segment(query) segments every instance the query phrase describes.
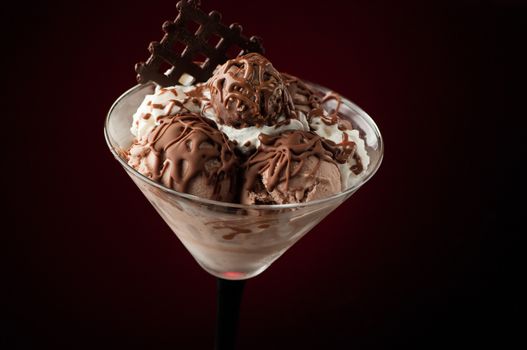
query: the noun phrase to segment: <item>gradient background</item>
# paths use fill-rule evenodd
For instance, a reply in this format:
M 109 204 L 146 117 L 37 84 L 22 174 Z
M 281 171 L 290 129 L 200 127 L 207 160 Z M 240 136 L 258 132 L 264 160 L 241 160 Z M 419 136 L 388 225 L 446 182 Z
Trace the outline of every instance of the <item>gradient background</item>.
M 241 22 L 246 34 L 263 36 L 268 58 L 279 69 L 332 88 L 357 103 L 377 121 L 387 146 L 384 162 L 376 177 L 262 274 L 247 283 L 241 312 L 240 349 L 299 349 L 350 348 L 354 349 L 437 348 L 502 344 L 509 339 L 502 331 L 514 332 L 503 313 L 514 307 L 514 302 L 498 293 L 497 278 L 505 268 L 501 259 L 502 247 L 496 244 L 496 211 L 495 175 L 500 168 L 495 145 L 502 142 L 491 129 L 502 117 L 504 56 L 499 38 L 504 27 L 514 30 L 526 7 L 511 0 L 504 5 L 479 1 L 408 2 L 327 0 L 320 2 L 273 0 L 263 2 L 203 0 L 204 10 L 220 9 L 226 23 Z M 148 42 L 161 39 L 161 22 L 176 17 L 175 1 L 148 1 L 149 7 L 126 0 L 79 4 L 57 2 L 15 9 L 3 21 L 7 59 L 2 74 L 13 88 L 4 95 L 10 118 L 4 133 L 10 134 L 7 173 L 19 181 L 5 185 L 15 229 L 4 235 L 10 239 L 5 303 L 9 327 L 2 330 L 2 341 L 14 348 L 30 344 L 57 349 L 130 348 L 155 349 L 212 349 L 215 311 L 215 280 L 200 268 L 108 152 L 102 133 L 104 117 L 115 98 L 135 84 L 134 63 L 146 59 Z

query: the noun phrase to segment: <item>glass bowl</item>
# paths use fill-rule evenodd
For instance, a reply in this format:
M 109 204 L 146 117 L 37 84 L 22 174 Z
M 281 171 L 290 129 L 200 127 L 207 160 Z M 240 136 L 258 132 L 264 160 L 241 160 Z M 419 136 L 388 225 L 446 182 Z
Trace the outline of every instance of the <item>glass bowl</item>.
M 374 175 L 381 163 L 383 155 L 383 143 L 379 130 L 370 116 L 349 100 L 342 98 L 339 115 L 349 121 L 365 141 L 366 149 L 370 158 L 370 163 L 365 174 L 359 182 L 344 191 L 333 196 L 305 203 L 276 205 L 246 205 L 214 201 L 175 191 L 146 177 L 127 164 L 124 154 L 132 143 L 134 137 L 130 131 L 133 115 L 146 95 L 154 92 L 154 84 L 136 85 L 127 91 L 114 102 L 106 118 L 104 131 L 107 143 L 112 153 L 145 196 L 200 265 L 209 273 L 220 278 L 232 280 L 248 279 L 261 273 L 266 269 L 289 248 L 355 192 Z M 331 91 L 324 87 L 309 83 L 310 87 L 322 96 Z M 325 109 L 335 109 L 336 101 L 329 100 Z

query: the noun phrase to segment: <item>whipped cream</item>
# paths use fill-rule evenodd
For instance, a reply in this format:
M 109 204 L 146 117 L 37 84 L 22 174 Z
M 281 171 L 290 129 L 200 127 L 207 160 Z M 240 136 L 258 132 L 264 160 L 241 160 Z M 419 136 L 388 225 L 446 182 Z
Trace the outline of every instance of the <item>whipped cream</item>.
M 367 153 L 364 140 L 359 136 L 359 131 L 354 129 L 350 130 L 340 130 L 337 123 L 329 125 L 323 121 L 321 117 L 313 117 L 310 122 L 311 129 L 320 136 L 339 144 L 345 141 L 345 134 L 347 134 L 348 140 L 352 141 L 356 144 L 356 148 L 355 152 L 362 164 L 362 171 L 356 175 L 351 169 L 351 168 L 358 163 L 354 157 L 350 157 L 346 163 L 342 164 L 338 164 L 341 175 L 342 189 L 344 190 L 358 183 L 365 174 L 370 162 L 370 158 Z
M 146 96 L 136 112 L 133 116 L 132 126 L 130 132 L 140 140 L 148 136 L 152 129 L 157 125 L 160 117 L 165 116 L 174 115 L 181 111 L 182 106 L 191 112 L 199 113 L 201 110 L 201 105 L 196 104 L 187 94 L 193 91 L 200 85 L 188 86 L 177 85 L 170 87 L 162 88 L 157 86 L 153 94 Z
M 262 133 L 272 136 L 278 135 L 287 130 L 298 130 L 309 131 L 309 125 L 306 116 L 300 112 L 298 119 L 290 119 L 289 123 L 276 126 L 268 126 L 264 125 L 259 127 L 253 126 L 238 129 L 224 124 L 220 124 L 219 120 L 215 112 L 212 108 L 204 108 L 202 112 L 204 116 L 216 122 L 219 130 L 226 134 L 231 141 L 236 141 L 239 149 L 245 153 L 258 148 L 260 144 L 258 137 Z M 283 121 L 284 117 L 280 117 L 278 122 Z

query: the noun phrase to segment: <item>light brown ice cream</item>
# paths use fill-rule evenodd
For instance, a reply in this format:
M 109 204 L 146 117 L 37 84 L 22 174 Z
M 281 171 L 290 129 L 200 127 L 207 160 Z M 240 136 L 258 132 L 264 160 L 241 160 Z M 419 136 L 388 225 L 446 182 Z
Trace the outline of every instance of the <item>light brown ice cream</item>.
M 245 180 L 241 195 L 241 203 L 246 204 L 275 204 L 298 203 L 306 202 L 330 196 L 341 192 L 341 176 L 336 162 L 341 161 L 346 155 L 333 143 L 325 140 L 313 133 L 301 131 L 289 131 L 275 137 L 264 135 L 260 136 L 261 145 L 258 150 L 245 164 Z
M 254 190 L 244 192 L 242 203 L 247 204 L 282 204 L 307 202 L 327 197 L 340 192 L 341 188 L 340 172 L 334 163 L 319 159 L 315 156 L 311 156 L 305 160 L 301 170 L 291 179 L 287 185 L 285 181 L 280 182 L 272 191 L 269 191 L 270 168 L 262 173 L 260 182 Z M 297 163 L 292 166 L 299 166 Z
M 175 190 L 205 198 L 223 201 L 232 201 L 236 195 L 236 173 L 238 160 L 233 151 L 234 147 L 221 132 L 214 128 L 211 121 L 190 113 L 173 116 L 168 116 L 160 119 L 160 124 L 153 129 L 147 140 L 134 143 L 129 151 L 129 164 L 144 175 L 166 186 Z

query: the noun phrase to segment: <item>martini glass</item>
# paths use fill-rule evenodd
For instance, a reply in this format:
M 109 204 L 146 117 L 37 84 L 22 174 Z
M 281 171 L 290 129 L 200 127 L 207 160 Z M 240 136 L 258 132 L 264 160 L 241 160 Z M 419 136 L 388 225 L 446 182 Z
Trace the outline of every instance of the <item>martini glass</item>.
M 154 92 L 154 84 L 146 84 L 133 87 L 116 100 L 108 113 L 105 124 L 105 137 L 111 152 L 127 173 L 201 267 L 218 279 L 218 307 L 216 335 L 216 349 L 233 349 L 244 281 L 263 272 L 288 249 L 356 191 L 374 175 L 380 165 L 383 155 L 383 145 L 380 133 L 373 120 L 362 109 L 343 97 L 339 109 L 339 115 L 350 122 L 365 141 L 366 149 L 370 158 L 370 163 L 365 173 L 357 183 L 344 191 L 333 196 L 305 203 L 276 205 L 245 205 L 215 201 L 180 192 L 167 188 L 143 175 L 127 164 L 124 154 L 134 140 L 130 130 L 132 116 L 146 95 Z M 314 84 L 309 84 L 312 89 L 322 96 L 331 90 Z M 331 99 L 326 102 L 326 110 L 335 109 L 337 102 Z

